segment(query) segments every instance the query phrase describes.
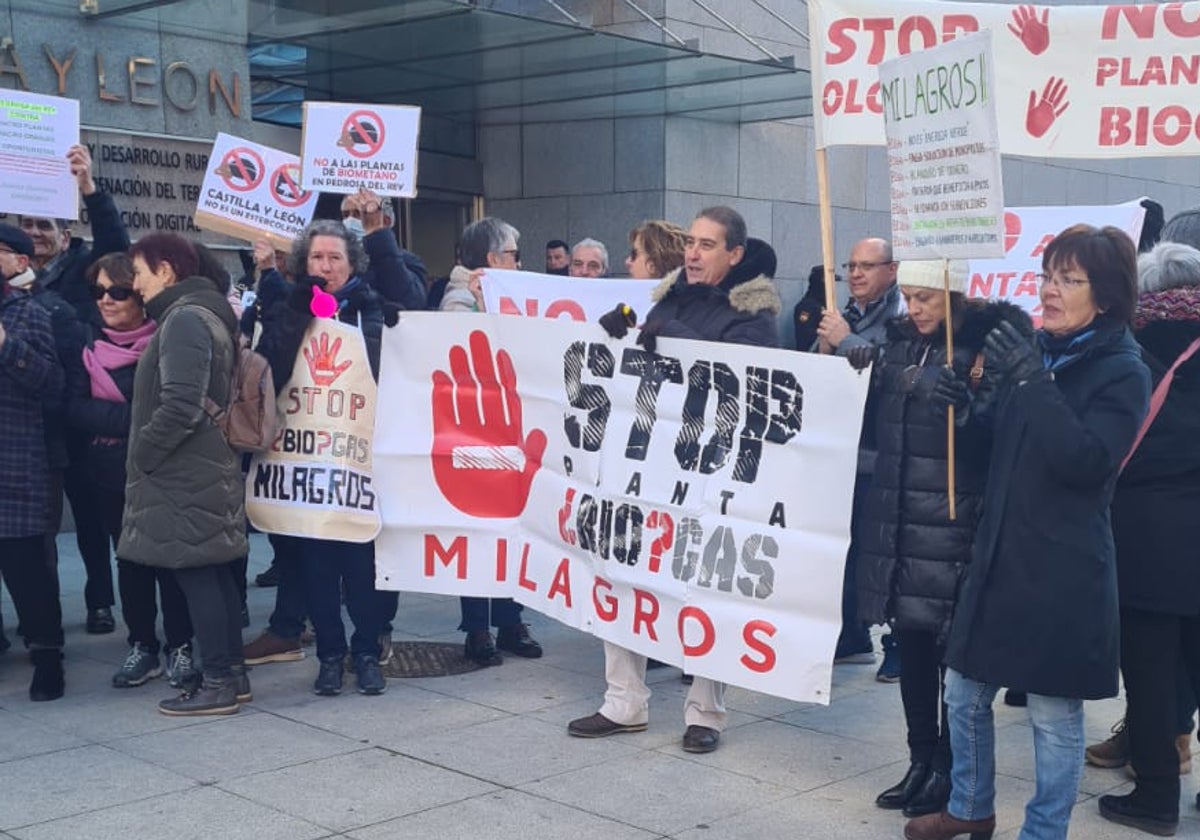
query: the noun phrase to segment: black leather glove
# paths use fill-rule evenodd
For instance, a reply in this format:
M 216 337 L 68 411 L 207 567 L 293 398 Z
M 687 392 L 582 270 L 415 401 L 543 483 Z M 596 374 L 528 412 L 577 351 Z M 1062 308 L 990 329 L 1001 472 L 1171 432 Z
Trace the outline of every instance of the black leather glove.
M 255 263 L 253 253 L 251 250 L 243 248 L 238 250 L 239 259 L 243 269 L 243 273 L 252 278 L 255 276 Z
M 324 288 L 324 279 L 306 274 L 296 280 L 288 296 L 288 305 L 295 310 L 307 314 L 311 314 L 311 304 L 314 286 Z
M 847 353 L 846 357 L 850 364 L 854 369 L 859 371 L 863 370 L 876 360 L 878 353 L 878 348 L 872 344 L 853 346 Z
M 984 352 L 987 363 L 1004 378 L 1017 383 L 1043 378 L 1046 374 L 1042 360 L 1033 343 L 1019 332 L 1014 325 L 1006 321 L 1001 323 L 990 332 L 985 341 Z
M 960 417 L 970 404 L 970 394 L 966 381 L 962 378 L 951 368 L 943 366 L 939 368 L 936 380 L 930 395 L 930 402 L 936 412 L 940 414 L 945 414 L 948 407 L 953 406 L 956 412 L 956 417 Z
M 636 312 L 626 304 L 620 303 L 613 309 L 600 317 L 599 322 L 610 336 L 618 339 L 626 336 L 629 328 L 636 326 L 637 320 Z
M 646 350 L 651 353 L 656 353 L 657 339 L 664 326 L 664 322 L 660 321 L 652 321 L 644 325 L 641 329 L 637 342 Z
M 386 327 L 395 327 L 399 319 L 400 307 L 393 302 L 385 300 L 382 303 L 382 310 L 384 323 Z

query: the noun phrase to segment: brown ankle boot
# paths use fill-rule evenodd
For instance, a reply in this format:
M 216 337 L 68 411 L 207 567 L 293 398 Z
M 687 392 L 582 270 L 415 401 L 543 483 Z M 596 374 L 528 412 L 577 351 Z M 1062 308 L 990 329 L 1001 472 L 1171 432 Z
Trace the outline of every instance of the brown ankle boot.
M 938 813 L 926 815 L 910 820 L 905 826 L 904 835 L 907 840 L 951 840 L 962 835 L 969 835 L 970 840 L 990 840 L 995 830 L 995 816 L 979 820 L 961 820 L 950 815 L 944 810 Z

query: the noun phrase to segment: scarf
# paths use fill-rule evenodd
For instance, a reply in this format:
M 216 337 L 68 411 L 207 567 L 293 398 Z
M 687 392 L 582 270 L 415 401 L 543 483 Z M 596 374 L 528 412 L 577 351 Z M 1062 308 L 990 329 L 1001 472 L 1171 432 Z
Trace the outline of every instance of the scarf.
M 1140 330 L 1150 323 L 1161 321 L 1200 321 L 1200 286 L 1185 286 L 1144 293 L 1139 296 L 1134 318 L 1134 330 Z
M 153 320 L 147 320 L 136 329 L 120 331 L 107 328 L 101 329 L 108 340 L 94 342 L 93 346 L 84 348 L 82 356 L 84 366 L 90 377 L 92 398 L 115 402 L 126 401 L 109 372 L 137 362 L 151 340 L 157 325 Z
M 1052 372 L 1069 364 L 1086 353 L 1093 338 L 1099 330 L 1092 323 L 1080 330 L 1061 336 L 1054 336 L 1039 329 L 1037 335 L 1038 342 L 1043 352 L 1044 368 Z
M 13 289 L 25 291 L 32 291 L 32 287 L 36 279 L 36 274 L 31 267 L 12 277 L 7 280 L 7 286 Z

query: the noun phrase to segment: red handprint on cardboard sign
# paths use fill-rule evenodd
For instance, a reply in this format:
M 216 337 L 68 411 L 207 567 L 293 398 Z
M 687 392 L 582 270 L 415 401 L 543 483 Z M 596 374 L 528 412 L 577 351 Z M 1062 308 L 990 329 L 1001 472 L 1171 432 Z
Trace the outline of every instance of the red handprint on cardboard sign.
M 310 338 L 309 347 L 303 350 L 303 354 L 314 382 L 316 385 L 324 387 L 331 385 L 339 376 L 352 366 L 353 362 L 349 359 L 338 364 L 337 355 L 341 348 L 342 338 L 336 338 L 331 346 L 328 333 L 322 332 L 318 338 Z
M 1070 104 L 1066 99 L 1067 87 L 1064 80 L 1053 76 L 1048 80 L 1039 100 L 1036 90 L 1030 91 L 1027 109 L 1026 126 L 1027 131 L 1032 137 L 1041 138 Z
M 1008 24 L 1007 29 L 1018 38 L 1032 55 L 1040 55 L 1049 47 L 1050 35 L 1048 24 L 1049 9 L 1043 9 L 1040 21 L 1037 14 L 1037 9 L 1032 5 L 1025 4 L 1018 7 L 1012 11 L 1013 23 Z
M 463 346 L 453 346 L 449 352 L 450 374 L 437 369 L 432 376 L 433 451 L 432 464 L 436 484 L 448 502 L 461 512 L 475 517 L 512 518 L 524 511 L 534 475 L 540 467 L 547 441 L 545 433 L 535 428 L 523 437 L 521 404 L 512 359 L 505 350 L 497 351 L 494 364 L 488 337 L 483 331 L 473 331 L 469 336 L 470 356 Z

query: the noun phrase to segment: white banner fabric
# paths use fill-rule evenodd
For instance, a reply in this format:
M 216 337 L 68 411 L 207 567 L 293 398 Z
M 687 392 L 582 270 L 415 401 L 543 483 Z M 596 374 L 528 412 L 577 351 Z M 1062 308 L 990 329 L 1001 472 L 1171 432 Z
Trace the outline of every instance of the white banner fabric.
M 594 322 L 621 302 L 630 306 L 642 322 L 652 306 L 650 294 L 660 281 L 652 280 L 575 278 L 511 270 L 487 269 L 480 280 L 487 312 L 494 313 Z
M 617 342 L 595 325 L 473 314 L 402 313 L 399 325 L 384 334 L 380 388 L 389 409 L 376 423 L 375 454 L 384 528 L 376 544 L 378 588 L 513 598 L 549 616 L 692 673 L 794 700 L 828 703 L 862 413 L 869 377 L 855 373 L 841 358 L 725 344 L 659 339 L 657 356 L 635 346 L 635 334 Z

